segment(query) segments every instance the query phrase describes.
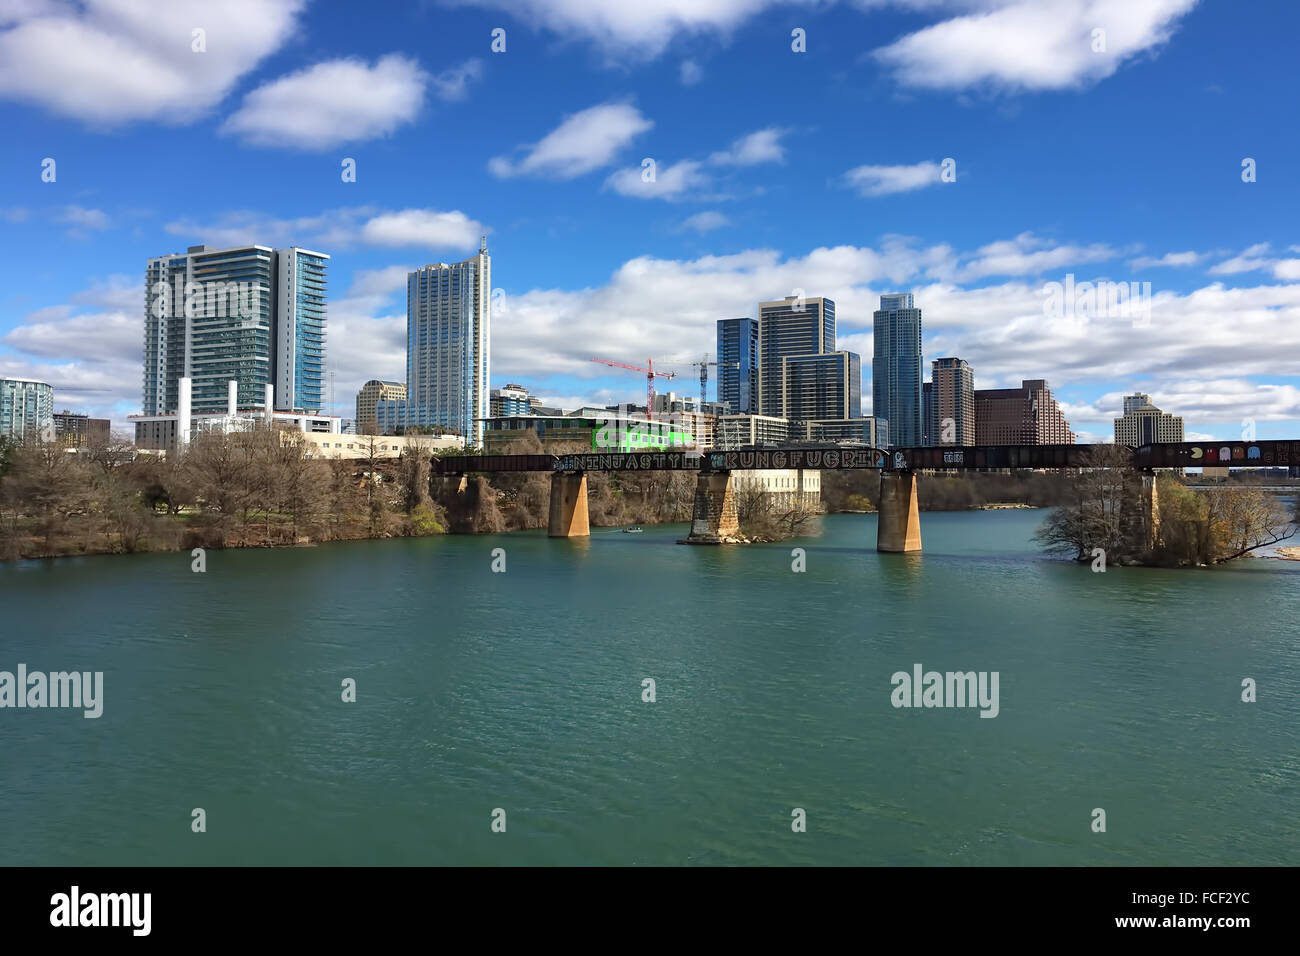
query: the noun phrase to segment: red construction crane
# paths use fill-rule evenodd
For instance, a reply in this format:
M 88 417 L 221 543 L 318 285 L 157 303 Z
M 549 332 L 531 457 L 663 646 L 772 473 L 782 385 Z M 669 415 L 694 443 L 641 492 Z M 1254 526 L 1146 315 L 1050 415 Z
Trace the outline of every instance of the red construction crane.
M 671 380 L 677 373 L 657 371 L 653 370 L 653 360 L 647 360 L 647 367 L 640 367 L 619 362 L 596 358 L 590 360 L 596 362 L 610 366 L 643 373 L 647 375 L 647 420 L 653 420 L 653 416 L 655 393 L 655 387 L 654 380 L 656 376 L 663 377 Z

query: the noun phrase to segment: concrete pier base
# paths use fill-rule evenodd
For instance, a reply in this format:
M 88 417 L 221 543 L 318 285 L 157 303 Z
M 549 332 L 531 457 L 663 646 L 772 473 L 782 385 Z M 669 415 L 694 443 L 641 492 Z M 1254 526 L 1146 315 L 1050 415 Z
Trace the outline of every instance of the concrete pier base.
M 880 488 L 877 551 L 891 553 L 920 552 L 922 548 L 919 511 L 915 473 L 908 471 L 882 472 Z
M 689 536 L 684 540 L 690 544 L 718 544 L 739 541 L 740 529 L 731 473 L 699 474 L 694 500 L 692 527 Z
M 556 472 L 552 475 L 548 525 L 548 537 L 569 537 L 590 536 L 587 489 L 587 481 L 585 473 Z

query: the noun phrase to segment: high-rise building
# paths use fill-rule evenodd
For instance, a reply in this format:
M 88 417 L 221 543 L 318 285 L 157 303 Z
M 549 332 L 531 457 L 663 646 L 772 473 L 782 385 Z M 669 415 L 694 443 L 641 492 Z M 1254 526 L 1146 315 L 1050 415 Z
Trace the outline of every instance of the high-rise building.
M 922 444 L 928 447 L 936 444 L 938 431 L 938 426 L 934 401 L 933 383 L 927 381 L 922 384 L 922 425 L 923 429 Z
M 922 312 L 914 306 L 912 293 L 884 295 L 880 296 L 880 309 L 873 313 L 873 416 L 887 420 L 891 444 L 901 447 L 915 447 L 923 444 L 924 431 L 922 423 Z
M 1144 393 L 1137 393 L 1123 398 L 1124 415 L 1114 420 L 1114 443 L 1135 447 L 1158 442 L 1184 442 L 1184 421 L 1182 417 L 1163 412 L 1151 403 L 1150 396 Z
M 717 401 L 728 404 L 731 414 L 756 414 L 759 408 L 758 391 L 759 382 L 758 373 L 758 320 L 742 317 L 717 320 Z
M 76 414 L 66 410 L 53 414 L 53 420 L 55 440 L 65 447 L 73 448 L 100 443 L 109 440 L 111 423 L 109 419 L 96 419 L 84 414 Z
M 219 413 L 226 407 L 228 382 L 236 380 L 240 407 L 252 408 L 265 401 L 265 385 L 273 385 L 277 410 L 318 411 L 323 406 L 326 326 L 326 274 L 328 255 L 298 248 L 275 249 L 259 245 L 220 249 L 197 244 L 185 252 L 153 258 L 147 261 L 144 335 L 143 414 L 164 415 L 178 411 L 180 378 L 191 379 L 193 414 Z
M 790 296 L 782 300 L 761 302 L 759 308 L 758 333 L 758 386 L 759 412 L 764 415 L 781 417 L 783 404 L 782 359 L 786 357 L 830 352 L 834 350 L 836 337 L 835 302 L 821 297 L 809 298 Z
M 503 388 L 490 390 L 490 417 L 495 418 L 528 415 L 532 413 L 533 405 L 533 398 L 524 387 L 516 384 L 507 384 Z
M 976 434 L 975 445 L 1030 444 L 1073 444 L 1076 437 L 1045 380 L 1024 380 L 1019 388 L 987 389 L 974 391 Z
M 942 358 L 932 361 L 932 419 L 929 423 L 929 445 L 974 446 L 976 437 L 976 430 L 973 370 L 967 362 L 959 358 Z
M 489 417 L 491 261 L 484 238 L 477 254 L 457 264 L 435 263 L 408 274 L 408 399 L 405 413 L 407 425 L 440 426 L 461 434 L 469 445 L 482 446 L 483 420 Z
M 376 408 L 379 401 L 403 401 L 407 398 L 408 390 L 405 384 L 391 381 L 379 380 L 370 380 L 359 390 L 356 400 L 356 414 L 355 425 L 358 433 L 364 433 L 365 426 L 377 426 Z
M 0 379 L 0 437 L 19 442 L 53 441 L 55 436 L 53 404 L 53 390 L 49 384 L 33 380 L 7 377 Z
M 819 354 L 785 356 L 781 359 L 782 401 L 778 415 L 794 422 L 853 419 L 861 416 L 861 374 L 860 357 L 855 353 L 844 351 L 829 351 Z

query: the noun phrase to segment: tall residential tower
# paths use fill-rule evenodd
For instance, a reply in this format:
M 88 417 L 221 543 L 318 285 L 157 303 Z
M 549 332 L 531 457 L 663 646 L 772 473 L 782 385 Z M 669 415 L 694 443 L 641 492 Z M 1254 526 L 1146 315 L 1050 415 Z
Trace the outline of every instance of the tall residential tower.
M 471 445 L 482 446 L 483 420 L 489 417 L 491 263 L 484 236 L 477 254 L 457 264 L 430 264 L 408 274 L 408 394 L 405 415 L 407 425 L 443 427 L 457 432 Z
M 912 293 L 881 295 L 880 309 L 873 313 L 873 417 L 887 419 L 890 444 L 900 447 L 921 446 L 924 442 L 922 419 L 922 311 L 914 306 Z
M 328 255 L 298 248 L 276 249 L 259 245 L 220 249 L 197 244 L 184 253 L 157 257 L 147 261 L 144 329 L 143 414 L 162 415 L 178 412 L 180 379 L 192 381 L 192 413 L 222 413 L 228 405 L 228 382 L 237 382 L 237 402 L 241 408 L 264 407 L 267 384 L 273 386 L 275 410 L 319 411 L 323 407 L 326 325 L 326 274 Z

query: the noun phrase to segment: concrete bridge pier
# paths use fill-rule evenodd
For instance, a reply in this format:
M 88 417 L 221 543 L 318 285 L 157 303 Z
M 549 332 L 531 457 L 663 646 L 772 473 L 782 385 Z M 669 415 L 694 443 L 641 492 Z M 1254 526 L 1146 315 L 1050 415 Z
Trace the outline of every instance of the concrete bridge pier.
M 719 544 L 740 538 L 740 531 L 736 500 L 730 471 L 718 473 L 702 473 L 698 476 L 693 508 L 692 528 L 685 543 L 698 544 Z
M 553 538 L 586 536 L 590 535 L 587 481 L 585 472 L 554 472 L 552 476 L 548 524 L 548 536 Z
M 877 551 L 894 553 L 917 552 L 922 551 L 919 510 L 915 473 L 911 471 L 882 471 L 879 498 Z

